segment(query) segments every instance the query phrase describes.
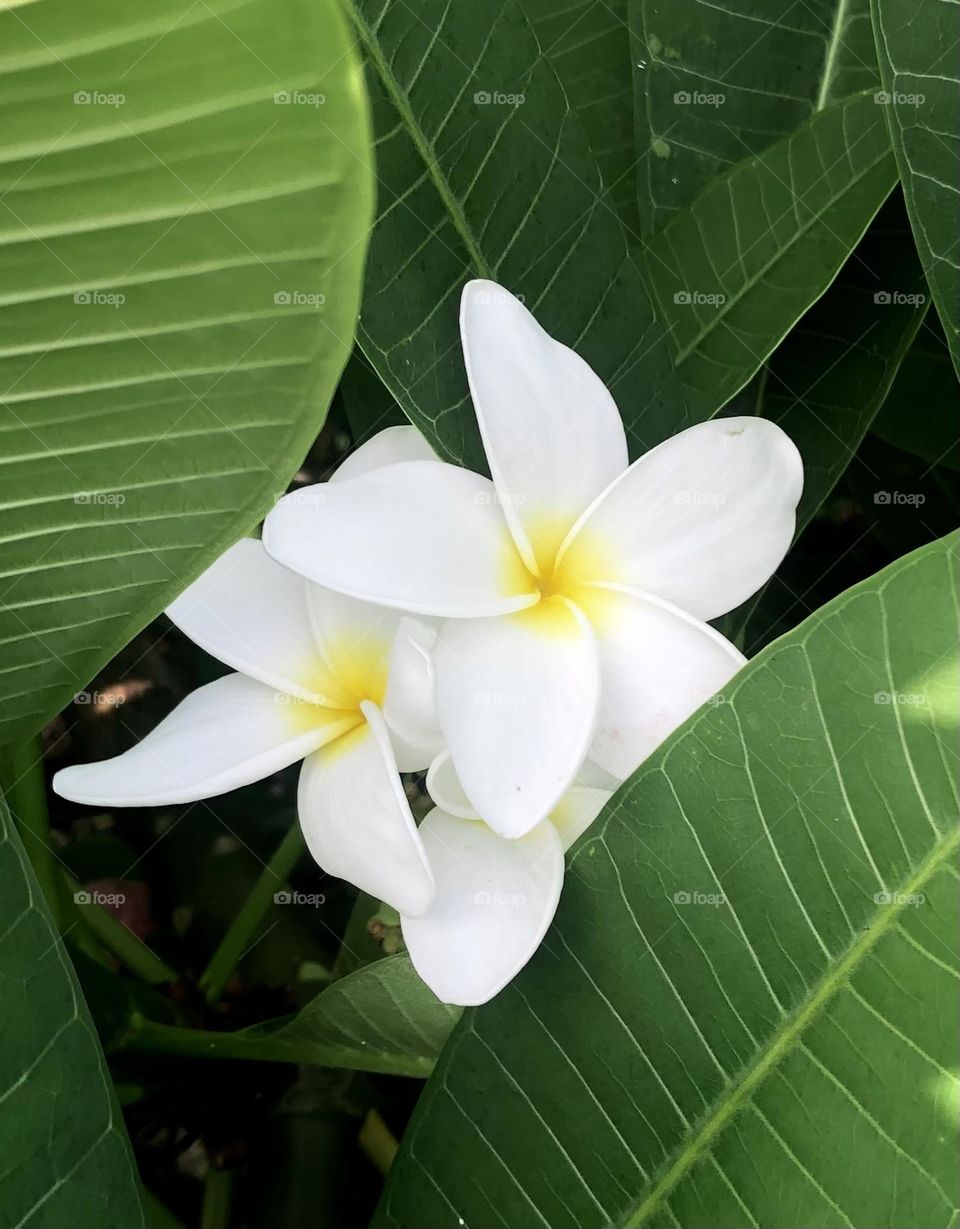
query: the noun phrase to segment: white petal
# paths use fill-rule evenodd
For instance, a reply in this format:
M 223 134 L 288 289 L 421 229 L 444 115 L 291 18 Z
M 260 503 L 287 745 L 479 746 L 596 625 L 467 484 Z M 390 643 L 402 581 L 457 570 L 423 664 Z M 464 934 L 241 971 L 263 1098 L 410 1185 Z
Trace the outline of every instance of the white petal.
M 52 786 L 59 795 L 85 804 L 114 807 L 166 805 L 213 797 L 258 780 L 292 764 L 362 721 L 359 711 L 340 711 L 319 707 L 278 692 L 241 674 L 230 674 L 194 691 L 135 747 L 109 760 L 64 768 L 55 775 Z
M 307 586 L 303 579 L 271 560 L 258 539 L 245 538 L 232 545 L 166 609 L 169 617 L 190 639 L 225 664 L 276 689 L 317 702 L 324 700 L 328 684 L 307 609 Z
M 434 896 L 434 880 L 397 771 L 386 727 L 377 706 L 364 702 L 362 709 L 366 722 L 307 759 L 301 772 L 298 799 L 300 822 L 309 851 L 321 868 L 413 917 L 428 909 Z
M 623 584 L 659 596 L 706 621 L 737 607 L 768 580 L 788 550 L 795 528 L 795 512 L 802 488 L 802 463 L 795 445 L 777 425 L 760 417 L 714 419 L 683 431 L 642 456 L 584 516 L 561 551 L 561 570 L 568 583 L 595 581 Z
M 464 288 L 461 301 L 460 328 L 469 384 L 490 468 L 507 520 L 529 567 L 549 573 L 556 552 L 577 517 L 628 467 L 626 438 L 617 406 L 601 380 L 577 353 L 550 337 L 520 301 L 490 281 L 470 281 Z
M 601 666 L 601 697 L 595 737 L 589 757 L 617 778 L 626 779 L 672 731 L 712 697 L 740 670 L 746 659 L 731 643 L 708 625 L 658 599 L 620 589 L 595 587 L 584 608 L 597 634 Z
M 393 645 L 402 614 L 396 610 L 355 599 L 317 585 L 307 583 L 310 618 L 322 661 L 335 682 L 327 683 L 328 690 L 336 694 L 339 703 L 354 705 L 361 700 L 370 700 L 379 706 L 383 705 Z
M 459 617 L 500 614 L 530 606 L 539 598 L 532 578 L 524 567 L 496 501 L 492 482 L 476 474 L 444 462 L 401 462 L 346 481 L 309 488 L 284 497 L 267 516 L 264 528 L 264 545 L 273 558 L 319 584 L 365 600 L 417 613 Z
M 419 830 L 438 888 L 431 908 L 419 918 L 401 917 L 403 935 L 416 971 L 442 1001 L 465 1006 L 478 1005 L 491 999 L 515 976 L 536 951 L 555 913 L 562 885 L 563 853 L 558 835 L 548 822 L 519 840 L 510 840 L 497 836 L 483 822 L 462 820 L 435 809 L 424 820 Z
M 612 795 L 611 791 L 583 786 L 574 785 L 566 793 L 551 813 L 549 821 L 559 834 L 564 852 L 570 849 L 576 841 L 591 825 Z
M 400 621 L 392 649 L 384 710 L 384 716 L 390 731 L 400 770 L 405 772 L 420 771 L 428 766 L 444 745 L 436 712 L 435 677 L 432 655 L 437 636 L 437 628 L 411 616 L 403 616 Z
M 449 750 L 445 749 L 438 754 L 429 767 L 426 778 L 426 789 L 431 798 L 439 809 L 458 818 L 476 820 L 480 818 L 464 791 L 451 758 Z
M 442 625 L 435 652 L 438 714 L 462 786 L 479 815 L 504 836 L 517 837 L 531 830 L 547 815 L 571 783 L 587 751 L 593 732 L 599 692 L 599 665 L 594 635 L 584 615 L 563 597 L 555 597 L 522 614 L 482 620 L 450 620 Z
M 330 478 L 331 482 L 343 481 L 402 461 L 435 461 L 439 458 L 421 433 L 414 426 L 395 426 L 384 429 L 362 444 L 344 459 Z

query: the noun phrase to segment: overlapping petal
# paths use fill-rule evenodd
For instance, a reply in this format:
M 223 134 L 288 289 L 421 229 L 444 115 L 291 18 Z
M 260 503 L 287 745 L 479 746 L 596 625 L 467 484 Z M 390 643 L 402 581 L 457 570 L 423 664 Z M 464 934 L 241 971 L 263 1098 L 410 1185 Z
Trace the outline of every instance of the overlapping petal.
M 435 692 L 435 674 L 432 657 L 437 635 L 436 627 L 411 616 L 403 616 L 400 620 L 392 649 L 384 710 L 384 717 L 390 730 L 399 768 L 403 772 L 419 771 L 428 767 L 443 747 L 444 743 L 437 716 Z
M 758 417 L 714 419 L 683 431 L 642 456 L 582 517 L 559 553 L 558 572 L 570 582 L 595 581 L 624 584 L 662 598 L 707 621 L 737 607 L 769 579 L 787 551 L 794 533 L 796 508 L 802 488 L 802 463 L 796 447 L 776 424 Z
M 405 425 L 385 428 L 354 450 L 337 468 L 330 478 L 331 483 L 353 478 L 384 467 L 406 461 L 435 461 L 440 460 L 422 434 L 414 427 Z
M 662 600 L 624 589 L 593 587 L 579 595 L 596 631 L 601 669 L 601 693 L 595 737 L 590 749 L 590 758 L 616 777 L 624 780 L 670 733 L 729 682 L 747 660 L 733 645 L 708 625 Z
M 317 702 L 329 698 L 330 682 L 324 669 L 308 615 L 307 581 L 271 560 L 258 539 L 243 538 L 226 551 L 166 609 L 169 617 L 190 639 L 226 665 L 281 691 Z
M 365 701 L 361 706 L 365 721 L 344 737 L 307 758 L 301 771 L 297 805 L 305 841 L 314 860 L 329 874 L 348 881 L 411 918 L 430 908 L 434 893 L 434 878 L 398 774 L 387 727 L 377 706 Z
M 610 791 L 582 785 L 574 785 L 566 793 L 551 813 L 549 821 L 559 835 L 564 853 L 568 850 L 591 825 L 612 795 Z
M 595 636 L 585 616 L 565 598 L 555 597 L 522 614 L 486 620 L 449 620 L 442 625 L 435 650 L 438 716 L 462 786 L 477 812 L 503 836 L 516 837 L 528 832 L 547 815 L 571 783 L 585 755 L 593 733 L 598 701 L 600 675 Z
M 320 657 L 333 682 L 328 685 L 354 705 L 364 698 L 383 705 L 394 641 L 402 614 L 396 610 L 362 601 L 314 584 L 308 584 L 308 609 Z
M 54 776 L 53 789 L 62 796 L 91 806 L 153 806 L 188 802 L 213 797 L 251 783 L 288 766 L 353 728 L 362 720 L 360 712 L 326 709 L 278 692 L 242 674 L 230 674 L 194 691 L 133 748 L 111 759 L 64 768 Z
M 462 292 L 460 322 L 465 365 L 477 419 L 497 493 L 521 553 L 530 569 L 548 573 L 555 554 L 569 528 L 598 495 L 628 467 L 626 437 L 618 410 L 603 382 L 577 353 L 550 337 L 518 299 L 492 281 L 470 281 Z
M 536 951 L 555 913 L 563 880 L 563 852 L 559 836 L 550 824 L 542 824 L 526 836 L 512 841 L 499 836 L 481 821 L 462 820 L 437 809 L 429 813 L 418 830 L 437 883 L 433 906 L 417 919 L 401 914 L 403 935 L 415 968 L 434 993 L 445 1002 L 467 1006 L 487 1002 L 512 979 Z
M 398 463 L 348 480 L 293 493 L 277 503 L 264 524 L 264 546 L 274 559 L 317 583 L 361 599 L 415 613 L 464 617 L 503 614 L 530 606 L 539 598 L 532 578 L 522 565 L 488 479 L 444 462 L 415 461 Z

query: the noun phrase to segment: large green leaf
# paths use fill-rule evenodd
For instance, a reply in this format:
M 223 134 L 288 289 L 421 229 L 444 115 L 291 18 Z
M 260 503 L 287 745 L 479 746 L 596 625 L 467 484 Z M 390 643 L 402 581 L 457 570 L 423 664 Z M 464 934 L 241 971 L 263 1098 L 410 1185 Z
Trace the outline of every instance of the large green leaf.
M 685 724 L 622 788 L 573 852 L 556 921 L 530 966 L 491 1005 L 465 1013 L 411 1122 L 376 1223 L 382 1226 L 679 1226 L 928 1227 L 952 1225 L 960 1178 L 951 1134 L 957 1118 L 957 876 L 951 862 L 960 840 L 955 775 L 957 604 L 953 538 L 926 547 L 844 594 L 752 661 L 722 695 Z
M 650 280 L 660 312 L 669 325 L 692 414 L 698 419 L 716 411 L 743 387 L 803 313 L 827 289 L 892 188 L 897 177 L 882 109 L 874 104 L 872 93 L 863 93 L 819 111 L 784 140 L 712 181 L 689 207 L 679 212 L 645 247 Z
M 867 0 L 815 0 L 814 4 L 780 0 L 734 6 L 702 3 L 698 0 L 630 0 L 630 21 L 634 42 L 633 70 L 635 82 L 640 212 L 646 232 L 662 228 L 677 209 L 690 204 L 711 179 L 749 155 L 758 154 L 833 102 L 876 85 L 878 74 Z
M 83 996 L 5 803 L 0 799 L 0 1070 L 0 1224 L 35 1229 L 132 1229 L 143 1224 L 136 1172 L 116 1098 Z
M 960 204 L 960 109 L 957 104 L 956 54 L 960 36 L 960 5 L 949 2 L 918 4 L 903 0 L 872 0 L 873 23 L 885 91 L 882 96 L 917 245 L 946 334 L 956 370 L 960 373 L 960 240 L 957 233 L 957 215 Z
M 426 0 L 413 8 L 400 0 L 354 0 L 353 11 L 367 62 L 377 144 L 380 210 L 370 249 L 359 339 L 363 351 L 402 408 L 445 458 L 482 470 L 484 459 L 466 384 L 457 329 L 460 287 L 470 278 L 492 278 L 522 297 L 551 334 L 577 349 L 607 383 L 620 405 L 636 453 L 686 425 L 682 398 L 660 324 L 655 320 L 636 264 L 629 258 L 619 219 L 603 198 L 599 173 L 584 130 L 516 1 L 508 0 L 493 13 L 481 5 Z
M 333 0 L 167 0 L 144 8 L 117 0 L 45 0 L 0 14 L 0 392 L 4 490 L 0 542 L 0 642 L 2 648 L 0 740 L 19 738 L 43 723 L 230 541 L 249 529 L 284 487 L 321 423 L 352 339 L 371 204 L 366 103 L 347 28 Z
M 599 169 L 605 199 L 616 209 L 629 234 L 639 238 L 636 186 L 637 151 L 634 131 L 633 94 L 627 0 L 605 0 L 602 5 L 593 0 L 577 0 L 571 5 L 559 5 L 553 0 L 520 0 L 544 53 L 557 75 L 586 132 Z

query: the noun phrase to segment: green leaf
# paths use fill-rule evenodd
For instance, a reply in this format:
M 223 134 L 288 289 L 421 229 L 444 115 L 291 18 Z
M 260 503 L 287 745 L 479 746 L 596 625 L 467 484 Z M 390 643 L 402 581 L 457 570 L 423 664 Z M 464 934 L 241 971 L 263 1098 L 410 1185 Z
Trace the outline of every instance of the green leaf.
M 465 1013 L 415 1113 L 391 1176 L 376 1225 L 645 1226 L 946 1226 L 952 1223 L 960 1178 L 951 1136 L 958 1110 L 956 986 L 958 823 L 955 762 L 957 609 L 954 535 L 909 556 L 845 593 L 748 664 L 722 695 L 687 722 L 618 792 L 572 853 L 557 918 L 536 958 L 492 1004 Z
M 683 399 L 660 324 L 654 318 L 637 264 L 629 257 L 618 217 L 603 200 L 599 172 L 583 128 L 515 0 L 506 0 L 493 17 L 482 6 L 426 0 L 414 9 L 400 0 L 353 0 L 354 17 L 366 55 L 377 145 L 380 211 L 371 243 L 358 339 L 365 355 L 404 411 L 445 458 L 483 471 L 485 463 L 464 373 L 458 332 L 459 291 L 469 278 L 492 278 L 522 297 L 549 333 L 577 349 L 607 383 L 621 408 L 636 453 L 687 425 Z
M 599 5 L 593 0 L 578 0 L 572 5 L 557 5 L 554 0 L 520 0 L 544 54 L 555 71 L 584 128 L 598 166 L 603 187 L 603 198 L 616 210 L 629 235 L 638 238 L 639 222 L 636 191 L 636 146 L 634 128 L 630 38 L 626 0 L 606 0 Z
M 805 526 L 840 478 L 880 409 L 928 308 L 927 286 L 912 241 L 900 193 L 890 198 L 825 295 L 805 314 L 771 358 L 759 402 L 759 413 L 779 423 L 800 449 L 804 464 L 804 489 L 797 515 L 798 531 Z
M 691 203 L 709 181 L 746 157 L 759 154 L 833 102 L 875 86 L 879 79 L 870 21 L 869 0 L 826 0 L 816 5 L 782 0 L 773 3 L 733 6 L 699 3 L 695 0 L 630 0 L 630 23 L 634 38 L 633 64 L 638 140 L 638 191 L 643 227 L 648 234 L 662 227 L 677 210 Z
M 245 1034 L 263 1036 L 299 1055 L 295 1062 L 323 1061 L 311 1056 L 321 1050 L 341 1050 L 345 1059 L 340 1065 L 371 1071 L 424 1076 L 429 1074 L 460 1014 L 460 1009 L 440 1002 L 420 979 L 408 957 L 404 954 L 380 959 L 336 981 L 314 999 L 293 1018 L 279 1027 L 259 1026 Z
M 87 1007 L 5 803 L 0 799 L 0 983 L 2 990 L 3 1043 L 0 1047 L 0 1151 L 4 1157 L 0 1182 L 0 1224 L 45 1229 L 67 1225 L 80 1229 L 132 1229 L 143 1224 L 136 1171 L 120 1113 Z
M 960 375 L 960 261 L 958 257 L 957 214 L 960 198 L 957 163 L 960 152 L 960 111 L 957 107 L 956 48 L 960 38 L 960 6 L 953 3 L 914 4 L 903 0 L 872 0 L 873 23 L 885 92 L 882 97 L 917 246 L 948 341 L 955 367 Z
M 944 465 L 960 470 L 960 444 L 956 427 L 956 409 L 960 394 L 942 326 L 938 318 L 930 314 L 898 370 L 896 378 L 873 425 L 874 432 L 887 442 L 921 458 L 931 466 Z
M 406 955 L 395 955 L 374 962 L 334 982 L 294 1016 L 271 1021 L 235 1032 L 215 1032 L 171 1026 L 138 1016 L 124 1035 L 115 1046 L 120 1051 L 199 1057 L 284 1062 L 425 1078 L 432 1070 L 443 1045 L 459 1017 L 460 1009 L 441 1003 L 418 977 Z
M 0 556 L 1 742 L 36 730 L 226 545 L 251 527 L 285 486 L 319 427 L 351 345 L 371 203 L 366 103 L 347 28 L 333 0 L 304 5 L 294 0 L 167 0 L 144 9 L 114 0 L 79 6 L 68 0 L 48 0 L 0 14 L 0 420 L 4 487 Z
M 694 418 L 708 417 L 743 387 L 803 313 L 829 286 L 896 182 L 896 170 L 881 109 L 874 104 L 872 94 L 860 94 L 818 112 L 783 141 L 712 181 L 690 206 L 679 213 L 645 246 L 649 276 L 656 303 L 673 336 L 676 361 Z

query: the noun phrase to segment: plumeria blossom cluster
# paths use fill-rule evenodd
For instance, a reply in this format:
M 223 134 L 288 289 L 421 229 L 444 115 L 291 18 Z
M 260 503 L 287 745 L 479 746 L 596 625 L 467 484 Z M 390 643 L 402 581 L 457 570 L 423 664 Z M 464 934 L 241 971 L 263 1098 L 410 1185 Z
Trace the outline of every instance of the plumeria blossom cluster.
M 173 603 L 168 615 L 191 639 L 236 671 L 194 692 L 136 747 L 115 759 L 61 770 L 53 788 L 76 801 L 109 806 L 161 805 L 209 798 L 301 761 L 298 808 L 306 843 L 318 865 L 397 908 L 409 953 L 420 975 L 443 1001 L 471 1006 L 489 1000 L 526 964 L 545 934 L 560 898 L 565 850 L 585 831 L 615 789 L 665 738 L 741 669 L 744 656 L 706 622 L 738 606 L 769 579 L 791 543 L 802 482 L 800 454 L 776 424 L 754 417 L 715 419 L 687 429 L 629 464 L 624 427 L 609 391 L 579 355 L 550 337 L 516 298 L 490 282 L 469 282 L 462 295 L 461 333 L 468 380 L 492 479 L 444 462 L 413 427 L 387 428 L 352 454 L 327 483 L 292 492 L 267 515 L 262 539 L 237 542 Z M 434 807 L 417 827 L 399 774 L 423 770 Z

